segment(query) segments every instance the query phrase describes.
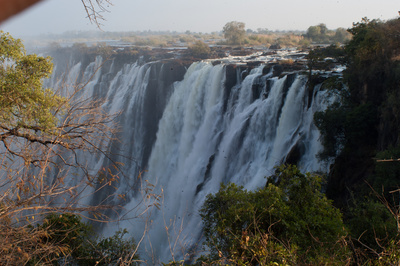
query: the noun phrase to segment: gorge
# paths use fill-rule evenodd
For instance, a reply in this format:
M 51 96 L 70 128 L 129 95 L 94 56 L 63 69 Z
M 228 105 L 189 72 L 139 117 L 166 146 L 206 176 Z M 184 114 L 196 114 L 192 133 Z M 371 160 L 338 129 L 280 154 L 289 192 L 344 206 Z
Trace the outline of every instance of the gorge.
M 76 53 L 59 53 L 53 55 L 55 68 L 52 78 L 47 81 L 47 86 L 58 89 L 62 86 L 67 88 L 87 84 L 79 97 L 102 100 L 104 110 L 110 113 L 119 113 L 115 140 L 105 144 L 113 155 L 109 158 L 102 156 L 90 156 L 85 158 L 90 170 L 94 175 L 113 161 L 121 164 L 121 176 L 115 188 L 106 189 L 92 195 L 92 191 L 87 191 L 85 201 L 95 204 L 105 202 L 123 206 L 122 211 L 113 218 L 120 221 L 101 227 L 104 235 L 110 235 L 120 228 L 126 228 L 138 241 L 147 232 L 141 248 L 150 257 L 166 261 L 172 257 L 182 257 L 195 248 L 201 239 L 202 223 L 198 212 L 207 194 L 217 192 L 220 183 L 233 182 L 248 189 L 264 186 L 268 177 L 273 178 L 275 166 L 285 163 L 297 164 L 303 172 L 328 172 L 329 163 L 319 162 L 317 155 L 322 149 L 319 132 L 312 121 L 314 113 L 325 109 L 335 98 L 320 87 L 322 83 L 310 85 L 304 68 L 293 62 L 304 60 L 304 53 L 286 52 L 227 58 L 194 62 L 175 59 L 153 60 L 149 58 L 115 56 L 107 60 L 100 56 L 80 56 Z M 151 188 L 151 195 L 158 195 L 143 202 L 143 191 Z M 156 203 L 158 208 L 147 210 L 148 206 Z

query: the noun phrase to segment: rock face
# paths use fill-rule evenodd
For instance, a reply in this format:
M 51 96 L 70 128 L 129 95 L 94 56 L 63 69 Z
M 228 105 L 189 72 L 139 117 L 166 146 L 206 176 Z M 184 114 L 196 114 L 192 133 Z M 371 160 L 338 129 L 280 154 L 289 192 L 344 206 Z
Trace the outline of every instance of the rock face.
M 278 44 L 274 44 L 270 46 L 269 49 L 281 49 L 281 46 Z
M 88 193 L 92 204 L 100 202 L 121 205 L 129 212 L 133 206 L 141 206 L 138 197 L 140 181 L 138 174 L 144 171 L 144 180 L 156 185 L 154 193 L 163 193 L 165 216 L 155 213 L 151 218 L 154 222 L 149 236 L 156 256 L 168 261 L 168 241 L 180 236 L 176 235 L 166 236 L 164 222 L 183 217 L 184 234 L 188 236 L 189 246 L 197 242 L 201 234 L 201 218 L 196 214 L 207 194 L 215 192 L 221 182 L 233 182 L 251 189 L 265 185 L 265 177 L 272 174 L 275 166 L 285 162 L 297 163 L 303 171 L 321 170 L 315 155 L 321 149 L 318 141 L 319 133 L 312 123 L 313 112 L 324 108 L 324 91 L 315 91 L 312 104 L 308 103 L 307 77 L 295 70 L 297 64 L 280 64 L 268 56 L 263 59 L 238 57 L 222 58 L 218 61 L 193 62 L 183 57 L 171 59 L 155 54 L 113 54 L 107 61 L 94 54 L 70 55 L 66 52 L 55 55 L 56 74 L 72 82 L 92 79 L 85 90 L 89 98 L 104 99 L 104 109 L 108 112 L 122 111 L 118 121 L 117 141 L 107 143 L 109 151 L 118 151 L 111 160 L 122 163 L 125 174 L 118 185 L 116 193 L 126 195 L 126 201 L 110 196 L 111 191 L 104 190 L 94 195 Z M 108 158 L 86 156 L 87 164 L 93 167 L 92 171 L 110 165 Z M 130 231 L 142 233 L 144 229 L 139 225 L 121 224 Z M 155 61 L 146 61 L 145 58 L 159 58 Z M 56 84 L 55 77 L 51 80 Z M 265 63 L 271 59 L 272 63 Z

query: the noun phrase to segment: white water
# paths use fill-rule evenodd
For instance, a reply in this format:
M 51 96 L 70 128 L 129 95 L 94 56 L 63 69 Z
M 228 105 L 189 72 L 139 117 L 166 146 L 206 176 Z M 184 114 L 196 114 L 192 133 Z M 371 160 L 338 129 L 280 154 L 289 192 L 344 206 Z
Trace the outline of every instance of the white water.
M 105 72 L 98 71 L 90 83 L 88 95 L 96 95 L 105 99 L 104 107 L 111 112 L 123 110 L 120 122 L 121 129 L 119 146 L 111 143 L 109 147 L 118 147 L 123 156 L 114 158 L 124 163 L 127 176 L 120 181 L 118 193 L 126 194 L 128 201 L 124 203 L 127 212 L 125 218 L 138 213 L 141 199 L 134 188 L 139 170 L 146 170 L 144 179 L 156 186 L 154 193 L 162 193 L 161 211 L 153 210 L 147 224 L 151 224 L 145 243 L 142 243 L 142 252 L 149 252 L 148 256 L 166 262 L 174 255 L 180 257 L 200 239 L 202 227 L 198 212 L 207 194 L 217 192 L 221 183 L 234 182 L 248 189 L 252 189 L 265 185 L 266 178 L 274 173 L 274 167 L 284 162 L 288 154 L 295 145 L 301 147 L 302 154 L 299 161 L 299 166 L 302 171 L 327 171 L 326 167 L 318 162 L 316 155 L 320 150 L 319 133 L 313 124 L 313 113 L 325 108 L 323 91 L 314 91 L 311 105 L 309 102 L 305 76 L 297 75 L 291 85 L 284 87 L 290 77 L 286 76 L 281 78 L 273 77 L 271 73 L 262 76 L 263 66 L 253 69 L 248 76 L 229 91 L 224 89 L 226 71 L 224 65 L 214 65 L 200 61 L 191 65 L 182 81 L 176 82 L 170 91 L 164 93 L 166 103 L 160 121 L 151 121 L 158 124 L 158 132 L 149 132 L 145 124 L 148 113 L 153 112 L 154 106 L 145 106 L 146 94 L 151 77 L 152 64 L 140 66 L 136 64 L 126 65 L 106 80 L 102 80 Z M 146 228 L 142 219 L 121 221 L 117 227 L 127 228 L 138 240 Z M 261 97 L 252 100 L 252 86 L 256 83 L 264 84 Z M 102 157 L 87 158 L 94 171 L 98 170 L 104 162 Z M 141 165 L 146 144 L 152 149 L 146 165 Z M 80 62 L 71 69 L 69 83 L 79 72 Z M 155 143 L 145 143 L 146 134 L 156 134 Z M 96 61 L 86 68 L 85 76 L 89 76 L 98 62 Z M 113 228 L 107 227 L 105 234 L 112 234 Z M 272 83 L 269 87 L 265 86 L 267 78 Z

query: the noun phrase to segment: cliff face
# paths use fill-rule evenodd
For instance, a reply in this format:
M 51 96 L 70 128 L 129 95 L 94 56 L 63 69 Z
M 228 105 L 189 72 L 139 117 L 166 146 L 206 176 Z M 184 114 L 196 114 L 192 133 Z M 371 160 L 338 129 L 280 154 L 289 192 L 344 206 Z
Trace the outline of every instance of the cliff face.
M 124 73 L 124 69 L 135 65 L 147 69 L 146 88 L 143 93 L 141 103 L 142 109 L 136 112 L 133 118 L 128 118 L 124 112 L 120 116 L 119 120 L 135 119 L 139 121 L 140 127 L 143 131 L 143 140 L 141 140 L 143 152 L 139 165 L 143 167 L 147 166 L 152 147 L 156 139 L 156 132 L 167 102 L 172 92 L 173 84 L 183 80 L 188 68 L 196 60 L 183 50 L 171 51 L 163 49 L 141 49 L 137 50 L 127 49 L 116 49 L 111 53 L 101 55 L 97 49 L 84 46 L 72 46 L 74 47 L 58 48 L 50 51 L 55 67 L 53 73 L 53 79 L 67 79 L 71 74 L 72 68 L 76 67 L 73 79 L 68 82 L 84 83 L 93 79 L 94 92 L 93 96 L 101 99 L 105 99 L 110 88 L 122 86 L 122 77 L 134 74 Z M 229 63 L 224 65 L 224 108 L 225 112 L 233 88 L 242 82 L 250 73 L 254 69 L 264 62 L 254 60 L 243 64 Z M 270 78 L 285 77 L 285 83 L 283 87 L 283 95 L 286 96 L 288 90 L 296 79 L 296 72 L 304 69 L 304 63 L 283 64 L 271 63 L 264 66 L 262 72 L 264 76 L 271 72 Z M 273 83 L 271 79 L 261 78 L 255 80 L 251 88 L 252 101 L 267 98 L 271 87 Z M 228 52 L 234 55 L 247 55 L 252 50 L 233 50 L 227 47 L 216 49 L 220 55 L 224 55 Z M 121 149 L 121 144 L 113 143 L 113 149 Z M 223 62 L 216 60 L 212 63 L 215 67 Z M 279 105 L 283 106 L 284 97 Z M 276 54 L 271 51 L 271 55 Z M 284 73 L 294 73 L 287 75 Z
M 388 174 L 384 176 L 377 172 L 377 168 L 381 167 L 383 163 L 377 163 L 376 159 L 384 153 L 387 158 L 379 158 L 382 159 L 399 158 L 397 153 L 392 152 L 400 146 L 400 95 L 399 91 L 400 85 L 400 62 L 398 58 L 400 42 L 398 35 L 400 28 L 400 19 L 384 22 L 365 19 L 361 22 L 355 24 L 350 31 L 353 35 L 352 40 L 345 47 L 347 68 L 344 72 L 344 80 L 348 88 L 349 95 L 344 99 L 344 104 L 340 107 L 346 114 L 340 122 L 343 129 L 344 146 L 342 151 L 336 160 L 331 171 L 327 191 L 329 197 L 333 198 L 339 206 L 346 208 L 356 198 L 371 192 L 371 188 L 365 182 L 376 183 L 374 189 L 381 191 L 384 185 L 393 181 L 393 177 Z M 385 192 L 395 187 L 385 187 Z
M 164 222 L 182 218 L 182 227 L 192 244 L 198 240 L 201 234 L 201 220 L 197 213 L 207 194 L 215 192 L 221 183 L 234 182 L 250 190 L 265 185 L 265 177 L 273 174 L 275 166 L 285 162 L 296 163 L 302 171 L 326 171 L 315 156 L 321 148 L 318 131 L 313 124 L 313 112 L 324 109 L 326 93 L 316 86 L 310 100 L 307 84 L 307 76 L 296 71 L 296 63 L 286 66 L 277 64 L 243 63 L 206 61 L 193 63 L 183 59 L 164 59 L 146 62 L 143 57 L 134 55 L 127 56 L 115 55 L 106 60 L 102 57 L 90 54 L 78 55 L 64 53 L 55 56 L 56 69 L 53 81 L 56 85 L 57 75 L 74 84 L 86 81 L 85 96 L 91 99 L 104 99 L 102 105 L 105 111 L 112 113 L 120 111 L 116 139 L 106 144 L 107 149 L 112 151 L 112 157 L 86 155 L 85 159 L 93 172 L 110 165 L 109 160 L 120 162 L 124 175 L 116 186 L 117 194 L 126 195 L 124 201 L 112 194 L 114 187 L 108 187 L 99 193 L 90 193 L 87 200 L 93 204 L 104 202 L 123 206 L 129 217 L 132 206 L 142 206 L 138 199 L 138 191 L 143 180 L 155 185 L 154 193 L 162 193 L 165 211 L 162 215 L 155 212 L 150 219 L 154 221 L 151 236 L 154 250 L 161 258 L 169 254 L 168 240 L 179 236 L 165 236 Z M 145 229 L 126 223 L 130 232 L 142 233 Z M 142 173 L 143 179 L 137 177 Z

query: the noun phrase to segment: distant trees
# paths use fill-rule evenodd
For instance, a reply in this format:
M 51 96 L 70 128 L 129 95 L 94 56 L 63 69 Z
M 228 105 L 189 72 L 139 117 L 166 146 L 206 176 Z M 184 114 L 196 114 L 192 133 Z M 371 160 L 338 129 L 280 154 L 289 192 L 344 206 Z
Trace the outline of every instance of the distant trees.
M 328 41 L 328 37 L 327 34 L 328 30 L 325 24 L 321 23 L 321 24 L 314 26 L 310 26 L 307 30 L 306 37 L 310 39 L 315 42 L 324 43 Z
M 188 52 L 193 56 L 201 58 L 205 58 L 210 54 L 211 50 L 209 46 L 204 42 L 200 40 L 197 40 L 196 42 L 188 46 Z
M 257 28 L 257 33 L 260 34 L 268 34 L 270 31 L 266 28 Z
M 225 43 L 231 45 L 244 45 L 248 46 L 257 45 L 263 45 L 267 46 L 274 45 L 278 45 L 281 47 L 307 47 L 312 43 L 310 42 L 323 44 L 344 43 L 351 39 L 351 34 L 346 29 L 340 28 L 336 30 L 329 30 L 325 24 L 321 23 L 314 26 L 310 26 L 305 34 L 298 32 L 277 31 L 273 32 L 265 28 L 259 28 L 255 31 L 250 29 L 245 30 L 245 23 L 236 21 L 232 21 L 225 24 L 223 28 L 223 34 L 226 41 Z
M 228 44 L 239 45 L 243 44 L 246 34 L 245 27 L 245 23 L 241 22 L 233 21 L 226 23 L 224 27 L 223 28 L 223 32 L 224 36 L 226 39 Z
M 335 31 L 329 30 L 328 29 L 326 25 L 322 23 L 319 24 L 314 26 L 310 26 L 307 30 L 306 34 L 303 36 L 305 37 L 316 43 L 330 43 L 335 42 L 344 43 L 350 39 L 351 37 L 350 33 L 348 33 L 345 29 L 341 28 L 339 28 Z
M 350 40 L 351 38 L 351 34 L 346 30 L 348 29 L 342 28 L 337 28 L 335 32 L 335 34 L 333 38 L 333 41 L 341 43 L 345 43 L 345 42 Z

